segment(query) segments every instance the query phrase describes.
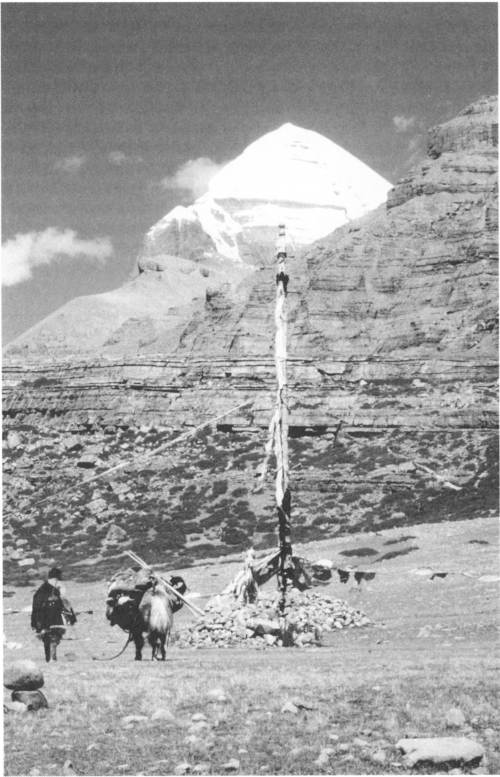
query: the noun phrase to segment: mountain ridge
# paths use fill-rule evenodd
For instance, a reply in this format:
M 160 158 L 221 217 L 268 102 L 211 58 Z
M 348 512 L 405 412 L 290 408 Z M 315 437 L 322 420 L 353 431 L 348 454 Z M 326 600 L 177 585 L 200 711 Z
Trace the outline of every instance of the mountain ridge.
M 354 156 L 318 133 L 289 124 L 285 124 L 249 145 L 240 156 L 228 164 L 211 179 L 207 192 L 188 207 L 178 206 L 149 230 L 144 241 L 143 253 L 149 256 L 163 253 L 179 253 L 196 261 L 219 255 L 236 261 L 240 260 L 259 265 L 270 260 L 275 232 L 279 223 L 285 222 L 295 244 L 302 247 L 384 202 L 391 185 Z
M 497 174 L 495 134 L 497 98 L 487 98 L 462 112 L 458 118 L 430 131 L 430 157 L 401 180 L 389 193 L 387 205 L 343 226 L 290 259 L 289 330 L 290 372 L 299 384 L 304 373 L 313 376 L 303 389 L 321 395 L 319 416 L 338 418 L 338 398 L 325 395 L 320 371 L 302 366 L 301 361 L 333 366 L 340 376 L 366 375 L 382 381 L 385 375 L 409 376 L 410 358 L 417 373 L 455 361 L 455 375 L 461 374 L 462 364 L 486 364 L 489 373 L 497 360 L 495 345 L 497 313 L 493 264 L 497 256 Z M 272 384 L 274 269 L 272 264 L 257 269 L 218 258 L 202 263 L 164 256 L 142 256 L 143 269 L 132 283 L 145 287 L 142 317 L 123 318 L 116 332 L 105 332 L 104 346 L 88 356 L 60 348 L 60 328 L 54 332 L 54 350 L 46 332 L 39 343 L 14 343 L 6 353 L 6 373 L 26 375 L 22 361 L 42 359 L 50 372 L 50 361 L 73 358 L 96 363 L 100 356 L 116 360 L 115 374 L 127 373 L 125 356 L 137 362 L 159 359 L 164 363 L 164 380 L 182 387 L 167 361 L 186 362 L 187 373 L 197 380 L 192 360 L 206 359 L 208 373 L 215 370 L 213 358 L 229 361 L 227 386 L 216 377 L 214 385 L 220 385 L 220 397 L 230 396 L 234 387 L 236 399 L 248 398 L 230 381 L 238 360 L 247 359 L 262 365 L 263 387 Z M 184 275 L 196 281 L 196 292 L 154 320 L 154 307 L 161 308 L 164 289 L 170 286 L 176 304 L 182 301 L 177 280 Z M 98 415 L 114 417 L 118 406 L 111 396 L 101 395 L 96 408 Z M 6 405 L 26 406 L 14 389 L 6 394 Z M 134 286 L 127 285 L 119 293 L 132 295 Z M 401 367 L 388 367 L 389 354 Z M 144 366 L 144 380 L 147 385 L 150 369 Z M 146 416 L 157 411 L 146 403 Z M 135 331 L 131 341 L 125 330 Z M 122 410 L 128 415 L 126 398 Z
M 228 286 L 234 290 L 239 283 L 248 281 L 250 272 L 274 262 L 274 245 L 278 224 L 285 220 L 293 244 L 300 248 L 384 200 L 391 185 L 346 151 L 317 133 L 286 124 L 254 142 L 238 157 L 212 178 L 208 191 L 189 206 L 178 205 L 147 231 L 132 279 L 111 292 L 74 299 L 9 344 L 3 352 L 13 357 L 16 353 L 43 358 L 108 350 L 111 341 L 115 352 L 121 336 L 142 319 L 149 330 L 154 319 L 156 329 L 175 328 L 182 317 L 188 319 L 197 300 L 202 299 L 208 288 Z M 139 276 L 156 271 L 156 284 Z M 86 315 L 89 322 L 84 338 L 78 338 Z M 133 346 L 125 337 L 122 341 L 123 351 L 128 353 Z M 137 294 L 137 306 L 132 305 L 132 287 Z M 149 304 L 144 305 L 144 295 L 152 294 Z M 111 331 L 113 318 L 117 320 L 116 332 Z M 183 304 L 186 308 L 181 315 L 179 309 Z M 178 294 L 168 292 L 174 287 Z
M 488 97 L 429 134 L 430 155 L 391 190 L 387 203 L 288 257 L 288 370 L 291 474 L 293 485 L 293 542 L 307 542 L 348 533 L 498 515 L 498 304 L 496 266 L 498 260 L 497 99 Z M 275 268 L 271 263 L 258 269 L 215 257 L 203 264 L 179 259 L 176 273 L 191 272 L 200 284 L 200 296 L 178 309 L 171 320 L 147 318 L 147 306 L 154 307 L 153 289 L 176 284 L 175 257 L 142 257 L 143 267 L 136 281 L 144 290 L 145 318 L 124 320 L 106 348 L 87 352 L 22 352 L 4 360 L 4 493 L 7 509 L 4 530 L 9 541 L 26 538 L 25 557 L 15 548 L 9 557 L 8 575 L 27 581 L 41 559 L 57 557 L 65 565 L 95 557 L 87 574 L 96 577 L 122 563 L 122 550 L 129 546 L 145 557 L 180 566 L 203 558 L 276 545 L 273 485 L 254 495 L 275 400 L 274 330 Z M 162 455 L 157 448 L 183 431 L 211 420 L 246 401 L 251 403 Z M 212 283 L 211 272 L 223 266 L 231 280 Z M 104 476 L 86 484 L 88 470 Z M 242 267 L 248 272 L 243 283 L 236 281 Z M 39 499 L 51 499 L 40 513 Z M 109 477 L 104 471 L 119 466 Z

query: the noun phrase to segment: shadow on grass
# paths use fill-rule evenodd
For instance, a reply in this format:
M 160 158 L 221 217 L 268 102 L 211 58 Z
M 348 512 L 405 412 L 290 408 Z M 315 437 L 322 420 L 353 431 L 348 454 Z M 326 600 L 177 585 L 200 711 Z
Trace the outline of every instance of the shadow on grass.
M 379 558 L 375 560 L 375 563 L 389 560 L 393 559 L 397 557 L 406 555 L 413 551 L 419 550 L 418 546 L 414 546 L 397 551 L 391 551 L 385 554 Z

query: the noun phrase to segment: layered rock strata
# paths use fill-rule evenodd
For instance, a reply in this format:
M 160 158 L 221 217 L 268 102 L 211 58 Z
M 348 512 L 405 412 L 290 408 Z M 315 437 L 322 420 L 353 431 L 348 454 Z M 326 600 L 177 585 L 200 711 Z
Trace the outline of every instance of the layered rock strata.
M 477 103 L 451 122 L 429 132 L 429 161 L 414 170 L 390 192 L 387 205 L 336 231 L 289 261 L 289 341 L 292 424 L 299 427 L 339 425 L 424 428 L 463 427 L 491 427 L 497 406 L 491 387 L 496 371 L 498 225 L 497 214 L 496 100 L 488 98 Z M 58 423 L 93 420 L 103 423 L 128 423 L 133 417 L 176 425 L 199 423 L 249 398 L 255 399 L 253 416 L 233 419 L 232 425 L 265 424 L 273 399 L 274 268 L 248 274 L 236 292 L 232 283 L 199 288 L 205 299 L 189 299 L 189 308 L 178 309 L 175 322 L 161 321 L 157 327 L 150 318 L 128 322 L 129 338 L 118 335 L 102 349 L 106 356 L 58 359 L 58 350 L 30 354 L 30 346 L 15 344 L 6 352 L 4 404 L 7 417 L 25 420 L 54 417 Z
M 498 224 L 496 99 L 486 97 L 429 135 L 429 158 L 391 190 L 387 205 L 345 226 L 289 259 L 289 355 L 291 461 L 293 492 L 293 541 L 305 541 L 342 532 L 479 516 L 498 511 L 497 374 L 497 298 Z M 162 308 L 161 294 L 152 296 L 151 316 L 128 321 L 105 337 L 109 344 L 77 357 L 57 346 L 62 329 L 54 329 L 53 348 L 44 348 L 44 337 L 13 343 L 4 360 L 5 518 L 9 574 L 22 580 L 55 554 L 82 576 L 97 575 L 119 563 L 123 546 L 149 558 L 178 564 L 248 548 L 276 546 L 272 485 L 265 496 L 253 494 L 275 396 L 274 343 L 275 269 L 248 270 L 242 283 L 226 269 L 216 284 L 200 271 L 215 272 L 215 264 L 204 267 L 179 259 L 177 278 L 192 271 L 201 287 L 175 310 L 175 322 L 155 315 Z M 224 419 L 217 428 L 157 459 L 134 462 L 134 452 L 154 452 L 156 444 L 251 399 L 251 406 Z M 164 270 L 143 263 L 139 288 L 170 286 Z M 125 471 L 85 484 L 85 466 L 99 474 L 131 457 Z M 67 431 L 79 434 L 83 453 L 64 448 Z M 23 441 L 15 446 L 8 432 L 17 429 Z M 28 541 L 19 556 L 18 537 Z M 61 527 L 72 536 L 61 542 Z M 50 500 L 40 512 L 39 499 Z M 77 485 L 68 497 L 60 492 Z

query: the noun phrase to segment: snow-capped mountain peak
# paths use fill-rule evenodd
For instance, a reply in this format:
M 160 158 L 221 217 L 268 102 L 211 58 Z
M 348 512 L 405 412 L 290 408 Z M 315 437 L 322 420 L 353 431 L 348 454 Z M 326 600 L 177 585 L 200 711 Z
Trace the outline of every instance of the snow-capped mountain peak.
M 153 227 L 147 235 L 144 251 L 148 257 L 162 252 L 200 261 L 215 256 L 258 264 L 267 259 L 274 243 L 277 225 L 283 221 L 296 246 L 303 246 L 330 233 L 348 221 L 360 217 L 385 201 L 391 184 L 351 154 L 319 133 L 287 123 L 252 143 L 233 161 L 229 163 L 210 180 L 208 192 L 187 208 L 177 207 Z
M 216 200 L 231 198 L 293 202 L 330 207 L 338 207 L 347 211 L 365 211 L 375 198 L 380 205 L 381 191 L 386 194 L 391 185 L 344 149 L 314 131 L 306 130 L 288 123 L 251 144 L 240 156 L 213 177 L 209 185 L 209 193 Z M 349 218 L 358 217 L 350 214 Z

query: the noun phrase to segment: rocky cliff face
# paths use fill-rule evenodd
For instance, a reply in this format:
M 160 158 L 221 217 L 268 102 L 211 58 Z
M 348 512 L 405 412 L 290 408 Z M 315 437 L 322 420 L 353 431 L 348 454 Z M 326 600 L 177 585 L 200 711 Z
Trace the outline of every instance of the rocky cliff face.
M 496 99 L 486 97 L 446 124 L 429 131 L 428 160 L 410 173 L 390 191 L 387 205 L 341 227 L 289 259 L 289 377 L 296 536 L 306 540 L 341 530 L 469 517 L 498 508 L 495 494 L 497 405 L 496 374 L 498 223 Z M 21 343 L 10 349 L 4 364 L 5 430 L 25 427 L 27 436 L 49 427 L 58 447 L 62 429 L 71 429 L 91 440 L 120 428 L 136 439 L 143 424 L 167 437 L 182 426 L 199 424 L 250 398 L 253 406 L 222 421 L 217 434 L 177 453 L 177 474 L 172 476 L 172 461 L 157 462 L 148 493 L 142 492 L 143 550 L 154 552 L 156 538 L 166 531 L 160 516 L 147 528 L 152 502 L 161 503 L 179 531 L 175 552 L 194 557 L 271 541 L 272 503 L 251 494 L 273 402 L 274 268 L 250 269 L 241 283 L 231 275 L 212 285 L 197 265 L 199 296 L 177 310 L 176 321 L 137 320 L 131 350 L 123 349 L 120 335 L 98 356 L 34 359 Z M 87 506 L 96 499 L 107 499 L 105 490 L 97 497 L 83 484 L 78 496 L 79 521 L 87 520 L 82 549 L 90 530 L 105 539 L 112 523 L 127 534 L 135 505 L 102 506 L 99 522 Z M 76 472 L 62 454 L 58 484 L 74 482 Z M 29 486 L 29 458 L 22 453 L 16 474 Z M 204 515 L 192 536 L 181 528 L 197 514 Z M 48 538 L 65 510 L 56 500 Z M 208 496 L 214 478 L 224 482 L 224 493 Z M 182 472 L 187 460 L 195 482 L 186 485 Z M 108 446 L 110 461 L 118 460 L 121 451 Z M 13 507 L 19 483 L 7 494 Z M 56 491 L 48 476 L 44 494 Z M 15 534 L 20 526 L 14 517 L 9 529 Z M 128 477 L 140 476 L 132 465 Z
M 293 422 L 298 426 L 330 426 L 342 421 L 351 425 L 443 428 L 449 425 L 489 426 L 494 403 L 485 401 L 485 387 L 495 376 L 497 317 L 496 275 L 498 227 L 496 100 L 488 97 L 465 111 L 457 119 L 429 132 L 429 161 L 406 176 L 389 194 L 387 205 L 341 228 L 289 259 L 289 343 Z M 170 256 L 168 271 L 159 259 L 141 257 L 139 278 L 119 291 L 89 299 L 95 305 L 112 300 L 104 321 L 93 307 L 84 327 L 85 305 L 81 306 L 76 329 L 62 308 L 46 326 L 8 348 L 4 365 L 5 409 L 9 416 L 27 420 L 40 415 L 105 423 L 126 423 L 137 417 L 177 425 L 202 421 L 250 397 L 255 398 L 253 423 L 264 426 L 272 402 L 273 362 L 274 268 L 248 269 L 243 280 L 234 265 L 197 264 Z M 392 384 L 406 387 L 386 402 L 385 395 Z M 144 317 L 129 315 L 138 298 L 141 302 Z M 92 329 L 98 329 L 103 345 L 100 353 Z M 187 286 L 178 282 L 182 275 L 190 280 Z M 85 352 L 90 341 L 93 355 Z

